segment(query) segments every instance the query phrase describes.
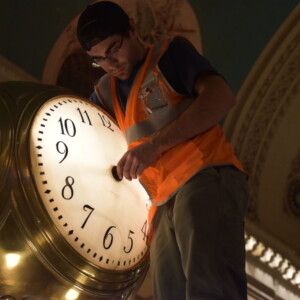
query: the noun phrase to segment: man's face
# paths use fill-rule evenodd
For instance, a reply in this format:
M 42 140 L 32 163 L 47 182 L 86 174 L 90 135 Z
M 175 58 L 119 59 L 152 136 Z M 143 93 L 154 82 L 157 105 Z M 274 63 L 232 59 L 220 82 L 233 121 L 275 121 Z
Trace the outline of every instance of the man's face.
M 128 79 L 132 72 L 134 67 L 139 60 L 142 59 L 141 53 L 141 47 L 137 40 L 133 38 L 130 34 L 123 36 L 115 34 L 109 37 L 92 47 L 90 51 L 87 51 L 87 53 L 93 60 L 96 65 L 100 66 L 103 70 L 112 75 L 122 80 Z

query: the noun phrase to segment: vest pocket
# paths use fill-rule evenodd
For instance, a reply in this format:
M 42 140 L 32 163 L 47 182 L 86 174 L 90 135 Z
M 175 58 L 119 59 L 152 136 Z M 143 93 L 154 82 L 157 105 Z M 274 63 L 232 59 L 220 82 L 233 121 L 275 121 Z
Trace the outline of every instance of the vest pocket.
M 153 79 L 142 86 L 139 92 L 139 98 L 140 98 L 143 105 L 145 112 L 148 116 L 152 114 L 152 113 L 162 109 L 166 107 L 170 104 L 170 101 L 169 96 L 167 91 L 163 85 L 159 84 L 158 80 L 155 75 Z

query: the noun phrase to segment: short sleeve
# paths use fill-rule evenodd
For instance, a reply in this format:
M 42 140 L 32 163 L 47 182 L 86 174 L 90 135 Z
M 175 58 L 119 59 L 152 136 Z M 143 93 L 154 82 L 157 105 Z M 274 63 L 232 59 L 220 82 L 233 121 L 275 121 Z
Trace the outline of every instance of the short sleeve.
M 158 65 L 162 73 L 174 90 L 179 93 L 194 96 L 194 83 L 197 76 L 201 74 L 205 74 L 210 73 L 220 75 L 212 66 L 207 59 L 202 56 L 194 47 L 191 43 L 183 38 L 177 37 L 173 39 L 168 48 L 159 61 Z

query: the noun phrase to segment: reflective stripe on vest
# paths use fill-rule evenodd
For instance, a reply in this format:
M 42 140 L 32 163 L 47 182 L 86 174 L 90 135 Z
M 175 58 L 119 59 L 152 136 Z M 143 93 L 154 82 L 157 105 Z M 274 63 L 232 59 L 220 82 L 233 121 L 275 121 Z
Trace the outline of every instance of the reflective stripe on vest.
M 193 99 L 189 98 L 174 107 L 170 106 L 160 109 L 156 111 L 151 114 L 151 118 L 140 122 L 131 126 L 125 130 L 125 135 L 128 145 L 144 137 L 147 137 L 161 129 L 174 120 L 189 106 Z

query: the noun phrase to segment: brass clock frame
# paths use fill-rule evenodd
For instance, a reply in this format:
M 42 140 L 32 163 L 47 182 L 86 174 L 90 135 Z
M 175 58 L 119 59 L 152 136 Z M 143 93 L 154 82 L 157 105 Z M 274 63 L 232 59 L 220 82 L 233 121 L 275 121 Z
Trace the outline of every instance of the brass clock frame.
M 0 215 L 0 231 L 4 224 L 9 214 L 10 208 L 10 193 L 13 182 L 12 162 L 13 154 L 13 138 L 14 134 L 13 125 L 13 118 L 7 105 L 5 101 L 5 95 L 1 94 L 0 97 L 0 208 L 1 206 Z
M 15 212 L 21 228 L 31 247 L 48 268 L 62 279 L 74 285 L 81 290 L 95 295 L 120 297 L 120 299 L 126 299 L 132 292 L 138 288 L 146 274 L 149 267 L 149 253 L 146 254 L 139 264 L 125 271 L 114 271 L 103 269 L 93 264 L 83 257 L 73 249 L 63 237 L 55 226 L 46 210 L 32 178 L 29 145 L 29 138 L 31 126 L 35 115 L 40 108 L 46 101 L 54 99 L 56 97 L 69 96 L 58 93 L 51 97 L 40 94 L 30 100 L 25 106 L 19 119 L 16 130 L 16 144 L 14 158 L 17 171 L 17 177 L 18 183 L 17 187 L 13 189 L 12 195 Z M 85 101 L 86 100 L 74 95 L 69 95 L 70 97 Z

